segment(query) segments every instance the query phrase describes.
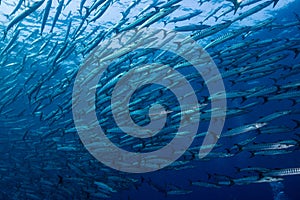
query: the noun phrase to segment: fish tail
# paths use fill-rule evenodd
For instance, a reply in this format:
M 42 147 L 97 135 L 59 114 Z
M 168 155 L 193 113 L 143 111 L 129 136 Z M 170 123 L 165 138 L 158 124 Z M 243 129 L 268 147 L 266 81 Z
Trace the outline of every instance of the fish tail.
M 296 13 L 294 12 L 296 18 L 300 23 L 300 16 Z
M 297 129 L 300 128 L 300 120 L 293 119 L 292 122 L 293 120 L 296 124 L 296 127 L 293 129 Z
M 228 152 L 228 154 L 232 151 L 228 148 L 225 148 L 227 154 Z
M 239 167 L 233 167 L 235 168 L 237 172 L 241 172 L 241 168 Z
M 182 42 L 174 42 L 177 46 L 176 50 L 179 50 L 181 47 L 182 46 Z
M 229 183 L 230 181 L 229 186 L 231 186 L 235 185 L 235 184 L 234 180 L 230 179 L 229 178 Z
M 238 153 L 242 151 L 243 146 L 239 144 L 235 144 L 233 145 L 237 146 L 238 150 Z
M 238 9 L 238 7 L 235 7 L 234 11 L 234 15 L 235 15 Z
M 207 179 L 210 180 L 211 179 L 213 175 L 209 173 L 207 173 Z
M 165 27 L 166 26 L 168 22 L 165 20 L 163 22 Z
M 243 96 L 242 95 L 242 99 L 241 103 L 244 103 L 247 99 L 247 97 Z
M 300 133 L 295 133 L 296 136 L 300 138 Z M 297 140 L 298 144 L 300 141 L 298 140 Z
M 269 99 L 267 98 L 269 97 L 265 96 L 263 98 L 263 103 L 261 104 L 263 104 L 267 103 Z
M 4 30 L 3 39 L 2 40 L 4 41 L 7 35 L 7 30 Z
M 231 87 L 232 86 L 236 84 L 236 81 L 234 80 L 229 80 L 229 82 L 231 83 Z
M 274 0 L 273 8 L 276 6 L 279 1 L 280 0 Z
M 255 153 L 253 151 L 249 152 L 251 153 L 250 158 L 251 158 L 255 157 Z
M 292 50 L 295 54 L 294 58 L 295 60 L 298 56 L 300 52 L 300 49 L 296 48 L 293 48 Z
M 264 178 L 264 174 L 263 173 L 258 171 L 258 175 L 259 179 L 260 179 Z
M 257 62 L 261 57 L 260 55 L 256 55 L 255 57 Z
M 123 18 L 127 17 L 126 16 L 126 13 L 125 12 L 121 12 Z

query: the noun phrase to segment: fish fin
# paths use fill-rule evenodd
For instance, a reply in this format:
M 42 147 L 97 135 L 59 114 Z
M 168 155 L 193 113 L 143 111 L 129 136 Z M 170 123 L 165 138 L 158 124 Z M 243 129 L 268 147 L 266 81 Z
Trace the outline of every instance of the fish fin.
M 276 6 L 279 1 L 280 0 L 274 0 L 273 8 Z

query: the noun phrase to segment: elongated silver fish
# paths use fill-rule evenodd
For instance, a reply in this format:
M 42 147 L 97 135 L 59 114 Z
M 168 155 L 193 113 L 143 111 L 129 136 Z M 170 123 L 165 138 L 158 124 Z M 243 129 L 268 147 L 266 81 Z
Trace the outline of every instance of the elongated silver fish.
M 272 170 L 269 172 L 265 173 L 266 175 L 273 176 L 285 176 L 296 175 L 300 175 L 300 168 L 287 168 L 285 169 L 278 169 Z
M 7 26 L 4 32 L 4 36 L 3 39 L 5 39 L 8 31 L 15 25 L 19 22 L 21 21 L 29 15 L 35 11 L 43 4 L 45 0 L 41 0 L 41 1 L 36 2 L 31 5 L 31 6 L 27 8 L 21 13 L 17 16 L 13 18 Z
M 267 123 L 263 123 L 258 122 L 250 124 L 249 124 L 238 127 L 230 130 L 222 134 L 222 137 L 227 137 L 231 136 L 231 137 L 236 135 L 251 131 L 256 130 L 266 125 L 267 125 Z
M 273 1 L 271 0 L 269 1 L 267 1 L 260 4 L 250 9 L 245 12 L 241 13 L 238 17 L 233 20 L 233 21 L 237 21 L 242 20 L 247 17 L 255 13 L 256 13 L 261 10 L 272 4 Z
M 172 18 L 174 19 L 169 20 L 169 22 L 173 22 L 175 23 L 181 21 L 188 20 L 192 18 L 197 16 L 198 15 L 202 13 L 202 11 L 200 10 L 196 10 L 188 14 L 182 16 L 176 17 Z
M 60 15 L 62 11 L 64 3 L 64 0 L 60 0 L 59 3 L 58 7 L 57 8 L 56 13 L 54 17 L 53 22 L 51 27 L 50 32 L 53 32 L 53 30 Z
M 20 8 L 24 2 L 24 0 L 19 0 L 19 1 L 15 8 L 10 14 L 10 16 L 14 15 Z

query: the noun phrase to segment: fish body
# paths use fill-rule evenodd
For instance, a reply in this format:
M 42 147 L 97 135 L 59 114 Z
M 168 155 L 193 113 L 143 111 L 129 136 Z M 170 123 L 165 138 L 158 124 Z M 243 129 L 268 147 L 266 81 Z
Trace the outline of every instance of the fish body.
M 63 8 L 64 2 L 64 0 L 60 0 L 59 3 L 59 4 L 56 11 L 52 24 L 50 31 L 50 33 L 52 33 L 55 26 L 58 20 Z
M 11 48 L 13 44 L 17 39 L 18 35 L 19 37 L 20 31 L 21 30 L 17 30 L 16 32 L 5 47 L 3 49 L 0 53 L 0 57 L 1 56 Z
M 209 27 L 209 25 L 203 25 L 191 24 L 193 25 L 179 26 L 175 26 L 174 30 L 180 32 L 196 31 L 198 31 Z
M 300 168 L 286 168 L 284 169 L 278 169 L 272 170 L 269 172 L 265 173 L 266 175 L 273 176 L 283 176 L 296 175 L 300 175 Z
M 236 30 L 234 30 L 225 34 L 211 42 L 204 47 L 205 50 L 209 48 L 213 47 L 224 42 L 234 38 L 242 34 L 243 33 L 247 32 L 250 28 L 248 27 L 243 27 L 243 28 Z
M 197 16 L 198 15 L 202 13 L 202 12 L 201 10 L 197 10 L 193 12 L 192 13 L 177 17 L 172 18 L 174 19 L 169 20 L 169 22 L 173 22 L 175 23 L 180 21 L 184 21 L 185 20 L 190 19 Z
M 11 13 L 10 16 L 14 15 L 20 8 L 24 2 L 24 0 L 19 0 L 19 1 L 15 8 Z
M 52 0 L 48 0 L 46 5 L 42 21 L 41 29 L 40 34 L 42 34 L 46 24 L 50 11 L 52 3 Z
M 230 130 L 222 134 L 221 136 L 224 137 L 232 136 L 240 134 L 251 131 L 256 130 L 266 125 L 267 125 L 267 123 L 263 123 L 257 122 L 258 123 L 249 124 L 238 127 Z
M 240 5 L 242 2 L 242 0 L 226 0 L 229 1 L 232 3 L 233 3 L 234 9 L 234 14 L 235 14 L 240 6 Z
M 227 28 L 231 25 L 232 22 L 230 21 L 226 22 L 220 24 L 217 24 L 215 25 L 202 30 L 194 33 L 194 34 L 191 35 L 191 38 L 196 41 L 205 37 L 209 36 Z M 185 43 L 185 41 L 184 39 L 182 43 Z
M 90 22 L 94 22 L 104 14 L 107 9 L 108 9 L 111 4 L 111 1 L 109 0 L 107 0 L 101 7 L 100 9 L 94 17 L 90 20 L 88 21 Z
M 271 0 L 272 1 L 267 1 L 260 4 L 242 13 L 236 18 L 232 21 L 238 21 L 242 20 L 247 17 L 258 12 L 263 9 L 272 4 L 273 1 Z
M 21 13 L 17 16 L 12 19 L 7 26 L 4 32 L 4 37 L 2 38 L 5 38 L 8 31 L 15 25 L 21 21 L 29 15 L 35 11 L 43 4 L 45 0 L 41 0 L 41 1 L 36 2 L 31 5 L 31 6 L 27 8 Z
M 155 22 L 159 20 L 173 12 L 180 7 L 178 6 L 174 6 L 167 8 L 163 8 L 159 10 L 160 11 L 148 19 L 142 24 L 139 26 L 138 30 L 143 28 L 144 27 L 148 27 Z

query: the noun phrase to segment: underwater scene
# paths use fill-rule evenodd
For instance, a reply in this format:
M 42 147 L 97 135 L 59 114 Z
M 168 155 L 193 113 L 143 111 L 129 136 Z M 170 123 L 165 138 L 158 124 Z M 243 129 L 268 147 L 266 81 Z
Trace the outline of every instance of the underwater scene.
M 168 199 L 247 200 L 259 199 L 272 200 L 300 200 L 300 1 L 296 0 L 70 0 L 0 0 L 0 199 L 115 199 L 138 200 Z

